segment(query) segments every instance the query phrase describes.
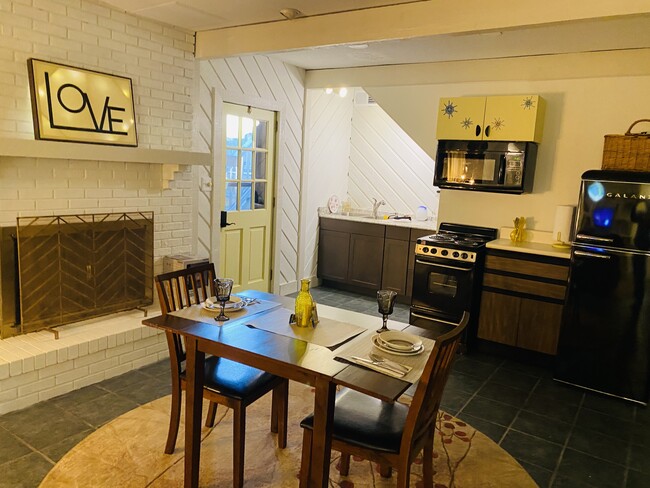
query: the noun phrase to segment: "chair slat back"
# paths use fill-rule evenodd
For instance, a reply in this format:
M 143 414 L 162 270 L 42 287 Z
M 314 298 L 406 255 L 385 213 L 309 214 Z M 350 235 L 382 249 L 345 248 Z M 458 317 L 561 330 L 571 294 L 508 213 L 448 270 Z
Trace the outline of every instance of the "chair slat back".
M 160 303 L 162 313 L 166 314 L 195 304 L 199 304 L 207 298 L 215 295 L 214 284 L 215 272 L 213 263 L 207 263 L 180 270 L 157 275 L 155 281 Z
M 406 449 L 416 454 L 420 451 L 426 436 L 431 435 L 431 426 L 435 423 L 442 396 L 451 368 L 461 336 L 469 321 L 469 312 L 465 311 L 459 325 L 453 330 L 437 338 L 433 349 L 426 363 L 408 413 L 402 439 L 402 449 Z
M 171 312 L 197 304 L 214 295 L 214 285 L 215 271 L 213 263 L 207 263 L 180 270 L 157 275 L 155 281 L 162 314 L 165 315 Z M 167 338 L 172 368 L 176 377 L 180 374 L 182 367 L 181 363 L 185 360 L 185 352 L 181 335 L 167 331 Z

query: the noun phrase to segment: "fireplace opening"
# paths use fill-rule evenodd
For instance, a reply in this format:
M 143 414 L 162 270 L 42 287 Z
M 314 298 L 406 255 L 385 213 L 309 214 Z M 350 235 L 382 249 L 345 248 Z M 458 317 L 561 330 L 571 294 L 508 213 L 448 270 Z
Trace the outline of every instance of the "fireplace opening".
M 126 213 L 91 214 L 37 217 L 18 217 L 16 227 L 3 227 L 0 248 L 0 283 L 2 299 L 2 314 L 0 322 L 0 338 L 41 330 L 120 311 L 147 306 L 153 302 L 153 212 L 131 212 Z

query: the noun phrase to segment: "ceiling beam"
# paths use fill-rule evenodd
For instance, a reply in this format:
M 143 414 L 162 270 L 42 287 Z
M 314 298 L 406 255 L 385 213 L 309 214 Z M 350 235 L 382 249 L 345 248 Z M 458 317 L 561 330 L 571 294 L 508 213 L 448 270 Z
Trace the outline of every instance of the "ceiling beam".
M 313 47 L 403 39 L 441 35 L 464 34 L 577 21 L 645 14 L 650 13 L 650 3 L 646 0 L 545 0 L 493 0 L 487 4 L 484 0 L 429 0 L 424 1 L 259 24 L 202 31 L 196 33 L 196 59 L 205 59 L 302 49 Z

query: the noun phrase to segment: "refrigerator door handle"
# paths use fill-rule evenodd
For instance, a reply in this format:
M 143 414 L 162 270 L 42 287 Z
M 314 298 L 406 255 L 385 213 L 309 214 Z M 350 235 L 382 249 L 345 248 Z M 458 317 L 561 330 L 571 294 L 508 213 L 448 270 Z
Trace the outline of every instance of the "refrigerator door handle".
M 607 238 L 592 236 L 584 234 L 577 234 L 575 239 L 582 240 L 592 240 L 602 242 L 614 243 L 614 239 L 612 238 Z
M 596 258 L 609 260 L 612 257 L 610 255 L 606 255 L 593 253 L 577 250 L 576 251 L 575 249 L 574 254 L 579 256 L 592 257 Z

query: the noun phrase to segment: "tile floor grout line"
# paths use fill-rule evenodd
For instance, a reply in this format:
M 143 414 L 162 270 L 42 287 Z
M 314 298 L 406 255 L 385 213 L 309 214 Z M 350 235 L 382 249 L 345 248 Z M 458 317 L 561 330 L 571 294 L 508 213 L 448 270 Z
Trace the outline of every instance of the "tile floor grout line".
M 552 473 L 551 478 L 549 483 L 549 487 L 553 486 L 557 478 L 559 469 L 570 440 L 574 430 L 577 423 L 577 420 L 582 409 L 585 401 L 585 395 L 586 394 L 582 393 L 580 402 L 577 409 L 570 427 L 569 432 L 564 442 L 557 461 L 555 468 Z

